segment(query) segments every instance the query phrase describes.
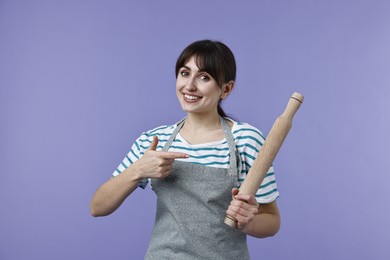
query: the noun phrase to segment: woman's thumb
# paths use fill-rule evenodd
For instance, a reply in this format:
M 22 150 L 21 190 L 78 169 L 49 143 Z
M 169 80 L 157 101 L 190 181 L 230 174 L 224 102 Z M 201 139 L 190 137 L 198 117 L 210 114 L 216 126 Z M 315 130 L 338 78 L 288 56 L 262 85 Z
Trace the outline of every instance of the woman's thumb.
M 239 193 L 239 189 L 238 189 L 234 187 L 231 192 L 232 193 L 232 197 L 234 200 L 234 196 L 238 194 Z
M 153 136 L 153 139 L 148 149 L 149 150 L 153 150 L 155 151 L 157 147 L 158 143 L 158 141 L 159 141 L 157 136 Z

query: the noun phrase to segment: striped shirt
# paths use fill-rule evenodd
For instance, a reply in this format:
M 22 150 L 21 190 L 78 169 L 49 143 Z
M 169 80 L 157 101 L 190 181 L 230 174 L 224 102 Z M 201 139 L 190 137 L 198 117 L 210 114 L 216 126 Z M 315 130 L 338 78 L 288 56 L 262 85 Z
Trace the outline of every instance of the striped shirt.
M 211 167 L 229 168 L 229 148 L 225 138 L 219 141 L 193 145 L 189 143 L 178 133 L 169 150 L 173 152 L 182 152 L 186 153 L 191 157 L 184 159 L 176 159 L 192 163 L 199 164 Z M 240 155 L 242 162 L 242 171 L 240 172 L 238 181 L 241 184 L 244 180 L 261 147 L 264 142 L 264 138 L 261 132 L 256 128 L 246 123 L 236 122 L 230 119 L 229 120 L 233 122 L 232 133 L 236 144 L 236 148 Z M 158 137 L 159 141 L 156 151 L 161 150 L 173 132 L 176 127 L 176 124 L 172 125 L 164 125 L 143 133 L 135 142 L 128 153 L 113 174 L 114 177 L 121 173 L 128 167 L 140 158 L 146 151 L 150 145 L 155 135 Z M 256 200 L 260 203 L 269 203 L 275 200 L 279 195 L 277 188 L 273 167 L 271 166 L 256 194 Z M 140 188 L 145 188 L 147 184 L 150 180 L 146 179 L 139 184 Z

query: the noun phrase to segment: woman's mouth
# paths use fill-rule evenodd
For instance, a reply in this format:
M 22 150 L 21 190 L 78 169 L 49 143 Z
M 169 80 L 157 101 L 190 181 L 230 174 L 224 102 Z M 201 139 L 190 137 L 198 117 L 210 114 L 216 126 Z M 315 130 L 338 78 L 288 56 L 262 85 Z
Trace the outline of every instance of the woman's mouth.
M 195 102 L 202 98 L 203 97 L 195 96 L 196 95 L 183 94 L 184 100 L 188 102 Z

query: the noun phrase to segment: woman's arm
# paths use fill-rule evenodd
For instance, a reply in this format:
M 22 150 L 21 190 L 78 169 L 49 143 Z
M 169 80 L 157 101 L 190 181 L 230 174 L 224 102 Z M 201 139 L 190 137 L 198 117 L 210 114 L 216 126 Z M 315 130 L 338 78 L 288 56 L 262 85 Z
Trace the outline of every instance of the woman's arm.
M 279 211 L 275 200 L 273 202 L 266 204 L 258 204 L 258 213 L 251 222 L 250 221 L 242 231 L 248 235 L 259 238 L 262 238 L 276 235 L 279 230 L 281 221 Z
M 255 237 L 262 238 L 271 236 L 275 235 L 278 231 L 280 227 L 280 216 L 276 201 L 266 204 L 259 204 L 254 197 L 246 194 L 241 194 L 237 195 L 238 189 L 234 188 L 232 191 L 233 199 L 226 213 L 230 216 L 234 217 L 237 221 L 237 228 L 246 234 Z
M 177 158 L 188 158 L 188 155 L 184 153 L 164 151 L 156 151 L 158 140 L 157 136 L 154 136 L 151 145 L 141 158 L 117 176 L 112 178 L 99 187 L 96 192 L 95 192 L 90 205 L 90 209 L 92 216 L 105 216 L 113 213 L 134 190 L 139 184 L 142 179 L 149 178 L 164 178 L 171 173 L 173 161 Z
M 130 165 L 129 167 L 116 177 L 113 177 L 98 188 L 94 194 L 92 200 L 90 204 L 90 209 L 91 215 L 95 217 L 108 215 L 114 212 L 133 191 L 138 187 L 139 183 L 142 179 L 134 171 L 134 165 Z

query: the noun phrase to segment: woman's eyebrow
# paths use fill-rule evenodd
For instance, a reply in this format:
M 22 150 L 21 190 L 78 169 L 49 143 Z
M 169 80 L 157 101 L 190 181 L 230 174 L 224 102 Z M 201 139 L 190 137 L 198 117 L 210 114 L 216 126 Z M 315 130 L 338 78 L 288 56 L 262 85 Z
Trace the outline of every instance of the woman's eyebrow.
M 191 68 L 185 65 L 184 65 L 180 68 L 184 68 L 190 71 L 192 71 Z M 197 72 L 207 72 L 204 70 L 202 70 L 198 68 Z

